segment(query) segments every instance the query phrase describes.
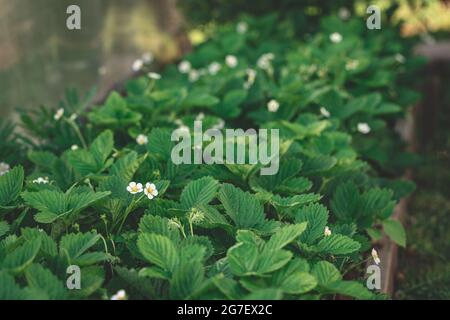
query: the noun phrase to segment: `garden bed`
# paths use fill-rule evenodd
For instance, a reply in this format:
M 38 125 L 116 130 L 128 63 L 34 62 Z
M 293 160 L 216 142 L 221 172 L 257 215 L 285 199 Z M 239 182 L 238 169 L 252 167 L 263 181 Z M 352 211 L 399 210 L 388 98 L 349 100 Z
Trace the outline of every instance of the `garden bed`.
M 1 222 L 0 278 L 8 287 L 0 296 L 25 298 L 160 299 L 315 299 L 345 296 L 361 299 L 373 299 L 379 296 L 366 288 L 361 277 L 346 277 L 355 274 L 364 274 L 365 257 L 378 264 L 379 257 L 371 244 L 387 235 L 397 243 L 405 245 L 405 231 L 397 220 L 413 185 L 399 178 L 412 157 L 392 128 L 418 97 L 411 88 L 411 73 L 419 63 L 397 44 L 394 30 L 369 35 L 359 20 L 340 19 L 334 16 L 324 18 L 320 31 L 313 36 L 304 37 L 295 22 L 272 15 L 219 26 L 207 41 L 198 45 L 176 65 L 169 65 L 159 74 L 152 72 L 149 64 L 138 63 L 142 76 L 127 81 L 124 95 L 113 91 L 99 107 L 91 108 L 71 92 L 58 109 L 22 114 L 22 122 L 34 140 L 11 141 L 6 147 L 14 151 L 10 169 L 0 178 L 2 218 Z M 266 132 L 277 133 L 261 140 L 270 152 L 263 163 L 260 148 L 258 161 L 252 160 L 252 140 L 231 146 L 249 151 L 242 159 L 218 157 L 224 142 L 216 143 L 226 129 L 253 129 L 261 136 Z M 76 266 L 83 275 L 80 291 L 66 291 L 62 284 L 68 267 Z M 385 243 L 386 252 L 381 255 L 386 281 L 392 278 L 395 247 Z M 182 164 L 174 160 L 174 150 L 185 141 Z M 194 133 L 199 122 L 209 133 L 198 140 Z M 276 171 L 262 174 L 269 163 Z M 390 282 L 384 282 L 382 290 L 389 290 Z M 205 152 L 215 143 L 214 153 Z

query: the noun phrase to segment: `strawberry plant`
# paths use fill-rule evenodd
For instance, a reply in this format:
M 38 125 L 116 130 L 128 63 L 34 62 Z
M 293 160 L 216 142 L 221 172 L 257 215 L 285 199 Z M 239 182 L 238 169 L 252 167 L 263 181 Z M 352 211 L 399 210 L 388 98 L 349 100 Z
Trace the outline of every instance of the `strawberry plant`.
M 419 62 L 408 56 L 406 48 L 397 43 L 394 32 L 368 34 L 359 20 L 342 21 L 332 16 L 323 19 L 320 31 L 308 38 L 295 35 L 295 23 L 287 18 L 280 23 L 275 15 L 256 18 L 246 16 L 237 31 L 235 24 L 223 24 L 177 64 L 167 66 L 160 75 L 143 70 L 142 75 L 127 82 L 125 93 L 112 92 L 102 105 L 87 108 L 88 103 L 70 91 L 58 110 L 42 109 L 33 114 L 23 113 L 21 117 L 25 133 L 14 138 L 9 127 L 2 129 L 8 149 L 17 153 L 17 160 L 5 157 L 9 162 L 0 179 L 0 298 L 5 299 L 183 299 L 311 299 L 332 298 L 339 295 L 362 299 L 372 299 L 380 296 L 365 287 L 363 265 L 370 257 L 371 241 L 385 233 L 402 246 L 406 241 L 403 227 L 391 217 L 395 204 L 415 188 L 412 183 L 398 178 L 405 166 L 415 161 L 414 157 L 404 151 L 400 138 L 394 133 L 393 126 L 417 97 L 406 80 Z M 206 128 L 223 131 L 233 128 L 278 129 L 280 141 L 278 171 L 272 175 L 260 175 L 260 164 L 215 163 L 211 164 L 173 164 L 171 153 L 176 143 L 171 136 L 175 129 L 191 133 L 197 120 Z M 81 283 L 79 290 L 66 289 L 67 269 L 70 265 L 80 267 Z M 211 142 L 201 140 L 199 148 L 206 148 Z

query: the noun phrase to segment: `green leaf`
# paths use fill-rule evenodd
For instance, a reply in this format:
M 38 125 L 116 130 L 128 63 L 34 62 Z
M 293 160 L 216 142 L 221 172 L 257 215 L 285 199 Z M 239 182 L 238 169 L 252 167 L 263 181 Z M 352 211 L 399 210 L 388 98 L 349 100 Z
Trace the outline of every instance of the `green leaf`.
M 41 239 L 37 237 L 36 241 L 26 243 L 21 246 L 15 250 L 11 253 L 7 255 L 1 265 L 3 269 L 7 269 L 12 273 L 16 274 L 20 273 L 27 267 L 31 264 L 38 253 L 41 246 Z
M 159 128 L 153 128 L 149 136 L 147 147 L 150 155 L 162 160 L 167 160 L 171 158 L 171 154 L 174 144 L 171 140 L 171 131 L 167 129 Z
M 52 166 L 57 159 L 58 159 L 53 153 L 45 151 L 30 151 L 28 154 L 28 159 L 38 166 L 45 169 L 50 170 L 51 170 Z
M 9 230 L 9 224 L 5 221 L 0 221 L 0 238 L 6 234 Z
M 194 90 L 190 92 L 183 102 L 183 108 L 205 107 L 211 107 L 219 103 L 221 101 L 216 97 L 207 93 Z
M 168 271 L 173 272 L 178 264 L 178 253 L 172 241 L 168 238 L 164 236 L 156 234 L 143 233 L 139 235 L 138 242 L 137 242 L 139 250 L 146 260 Z
M 134 175 L 141 165 L 146 158 L 145 156 L 139 157 L 136 152 L 133 151 L 120 158 L 111 166 L 110 171 L 111 174 L 121 178 L 126 181 L 131 181 Z
M 64 282 L 59 279 L 49 270 L 38 264 L 32 264 L 26 271 L 25 275 L 30 288 L 34 289 L 45 294 L 46 299 L 53 300 L 59 299 L 57 300 L 65 299 L 67 295 L 67 292 L 63 286 Z
M 285 226 L 281 228 L 275 233 L 265 245 L 264 250 L 275 250 L 284 248 L 288 244 L 296 240 L 306 229 L 307 223 L 300 223 L 302 224 L 297 224 Z
M 180 197 L 180 200 L 183 208 L 188 209 L 198 206 L 208 204 L 216 195 L 219 185 L 217 181 L 211 177 L 203 177 L 203 178 L 196 180 L 190 182 L 183 190 Z
M 223 205 L 227 214 L 233 221 L 238 228 L 252 228 L 264 223 L 265 219 L 263 207 L 255 197 L 249 193 L 245 192 L 238 188 L 237 188 L 230 184 L 223 184 L 219 192 L 219 199 Z
M 386 220 L 382 222 L 384 232 L 396 243 L 402 247 L 406 247 L 406 234 L 405 230 L 403 226 L 399 221 L 395 220 Z
M 85 233 L 75 233 L 67 234 L 62 237 L 60 241 L 60 253 L 62 256 L 66 256 L 72 261 L 74 261 L 80 257 L 88 250 L 92 247 L 100 240 L 100 236 L 94 232 L 89 232 Z
M 221 104 L 216 107 L 215 110 L 216 114 L 226 119 L 236 118 L 241 112 L 240 105 L 244 102 L 247 97 L 247 91 L 242 89 L 236 89 L 230 91 L 226 93 Z
M 325 287 L 329 284 L 333 283 L 342 279 L 342 277 L 338 269 L 332 264 L 326 261 L 321 261 L 316 263 L 313 267 L 311 272 L 315 277 L 317 280 L 319 285 Z
M 368 290 L 364 285 L 358 282 L 354 281 L 335 281 L 337 282 L 331 283 L 326 286 L 327 290 L 331 291 L 335 293 L 356 298 L 356 299 L 365 300 L 371 299 L 374 297 L 373 293 Z
M 264 289 L 261 289 L 253 292 L 245 297 L 244 296 L 244 300 L 281 300 L 283 296 L 281 290 L 272 288 L 268 288 Z
M 174 272 L 172 278 L 170 282 L 170 286 L 171 298 L 180 300 L 188 298 L 195 290 L 201 286 L 204 281 L 204 266 L 199 261 L 193 260 L 191 261 L 187 261 L 179 266 Z
M 308 273 L 304 272 L 298 272 L 292 274 L 287 277 L 279 284 L 279 288 L 284 292 L 291 294 L 303 294 L 312 290 L 317 286 L 317 281 L 315 277 Z
M 111 153 L 113 149 L 114 145 L 113 134 L 111 130 L 106 130 L 99 135 L 92 143 L 90 147 L 90 152 L 93 156 L 96 162 L 98 167 L 102 167 L 105 162 Z
M 338 234 L 334 234 L 325 237 L 321 240 L 320 240 L 316 246 L 314 246 L 315 250 L 320 253 L 325 254 L 340 255 L 349 254 L 359 250 L 361 246 L 360 243 L 346 236 Z
M 306 230 L 301 234 L 299 241 L 303 243 L 309 244 L 313 244 L 316 240 L 323 236 L 325 228 L 327 224 L 329 214 L 327 208 L 320 204 L 315 203 L 304 207 L 300 208 L 294 213 L 295 221 L 298 223 L 302 222 L 306 222 L 307 224 Z
M 5 207 L 15 201 L 19 195 L 22 189 L 24 178 L 24 172 L 22 166 L 17 166 L 5 174 L 0 177 L 0 207 Z
M 27 295 L 25 291 L 17 285 L 13 277 L 5 271 L 0 271 L 0 300 L 23 300 L 27 298 Z
M 357 187 L 351 182 L 350 182 L 339 185 L 337 188 L 330 203 L 331 208 L 338 218 L 346 222 L 351 222 L 356 216 L 358 212 L 358 208 L 360 199 L 359 191 Z

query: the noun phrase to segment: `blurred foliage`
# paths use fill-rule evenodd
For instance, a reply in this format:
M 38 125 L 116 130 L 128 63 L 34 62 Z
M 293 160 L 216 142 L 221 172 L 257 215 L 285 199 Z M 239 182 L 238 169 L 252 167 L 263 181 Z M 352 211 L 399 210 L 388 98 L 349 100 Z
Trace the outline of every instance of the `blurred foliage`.
M 433 137 L 422 132 L 420 139 L 424 142 L 422 151 L 424 162 L 415 172 L 415 179 L 418 186 L 418 191 L 414 196 L 410 205 L 408 218 L 406 227 L 409 241 L 409 248 L 400 252 L 397 280 L 397 291 L 394 298 L 403 299 L 450 299 L 450 235 L 448 231 L 450 227 L 450 139 L 450 122 L 448 116 L 450 112 L 450 92 L 443 91 L 439 96 L 440 107 L 437 124 Z M 450 66 L 440 71 L 444 91 L 445 83 L 450 76 Z

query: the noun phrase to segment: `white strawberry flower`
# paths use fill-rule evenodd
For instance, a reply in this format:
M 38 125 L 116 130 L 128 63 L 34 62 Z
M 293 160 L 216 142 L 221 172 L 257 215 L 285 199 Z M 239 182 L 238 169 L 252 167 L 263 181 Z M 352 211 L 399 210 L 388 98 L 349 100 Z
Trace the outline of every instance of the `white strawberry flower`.
M 271 62 L 275 57 L 273 53 L 265 53 L 258 59 L 257 64 L 258 67 L 264 70 L 267 70 L 271 68 Z
M 247 79 L 245 83 L 244 84 L 244 88 L 248 90 L 254 83 L 256 78 L 257 72 L 253 69 L 248 68 L 246 71 Z
M 336 32 L 335 32 L 331 34 L 330 35 L 330 41 L 334 43 L 340 43 L 343 39 L 342 35 L 340 33 Z
M 184 60 L 180 62 L 178 66 L 178 69 L 180 73 L 186 74 L 190 72 L 192 68 L 191 63 L 188 61 Z
M 405 63 L 406 59 L 405 58 L 402 54 L 398 53 L 394 55 L 394 57 L 397 62 L 402 64 Z
M 235 68 L 237 66 L 238 62 L 238 60 L 236 56 L 232 55 L 227 55 L 225 59 L 226 65 L 230 68 Z
M 147 72 L 147 75 L 150 79 L 157 80 L 161 79 L 161 75 L 157 73 L 153 72 L 149 72 L 148 74 Z
M 151 52 L 147 52 L 142 55 L 142 59 L 144 63 L 149 64 L 153 62 L 154 58 L 153 54 Z
M 64 114 L 64 110 L 63 108 L 59 108 L 54 115 L 54 119 L 57 121 L 58 121 L 62 118 Z
M 248 24 L 245 22 L 239 22 L 236 27 L 236 29 L 237 33 L 242 34 L 246 33 L 248 29 Z
M 381 261 L 376 250 L 374 249 L 376 248 L 373 248 L 371 254 L 374 261 L 378 266 L 381 262 Z
M 144 61 L 142 59 L 138 59 L 134 61 L 132 65 L 132 70 L 135 72 L 137 72 L 141 70 L 144 65 Z
M 221 66 L 220 63 L 217 62 L 213 62 L 208 66 L 208 70 L 209 74 L 214 75 L 215 75 L 221 70 Z
M 277 112 L 279 108 L 279 102 L 274 99 L 273 99 L 269 101 L 267 105 L 267 108 L 269 112 Z
M 2 176 L 8 172 L 10 171 L 10 167 L 9 164 L 8 164 L 4 162 L 0 162 L 0 176 Z
M 200 73 L 196 70 L 191 70 L 189 73 L 188 78 L 189 76 L 189 81 L 192 82 L 196 82 L 200 77 Z
M 151 183 L 146 183 L 144 190 L 145 195 L 151 200 L 152 199 L 158 195 L 158 192 L 156 188 L 155 184 Z
M 344 7 L 341 7 L 338 12 L 338 14 L 339 18 L 343 20 L 347 20 L 349 19 L 351 15 L 350 10 Z
M 135 194 L 140 193 L 143 191 L 143 185 L 140 183 L 132 182 L 131 181 L 127 187 L 127 191 L 131 193 L 131 194 Z
M 371 130 L 370 126 L 366 123 L 358 123 L 357 125 L 357 129 L 360 133 L 365 134 L 367 134 L 371 132 Z
M 357 69 L 359 65 L 359 61 L 357 60 L 351 60 L 346 63 L 345 68 L 348 72 L 349 71 Z
M 324 230 L 324 236 L 327 237 L 331 235 L 332 233 L 329 227 L 327 225 Z
M 127 298 L 125 290 L 120 290 L 110 298 L 112 299 L 110 300 L 126 300 Z
M 147 136 L 143 134 L 139 134 L 136 139 L 137 144 L 140 145 L 146 145 L 148 142 L 148 138 Z
M 79 146 L 75 144 L 71 146 L 71 150 L 74 151 L 78 150 L 79 148 Z
M 324 107 L 321 107 L 320 109 L 320 113 L 323 114 L 321 115 L 327 118 L 331 117 L 330 116 L 330 112 Z
M 32 181 L 35 184 L 48 184 L 49 182 L 49 178 L 47 177 L 38 177 L 38 178 Z

